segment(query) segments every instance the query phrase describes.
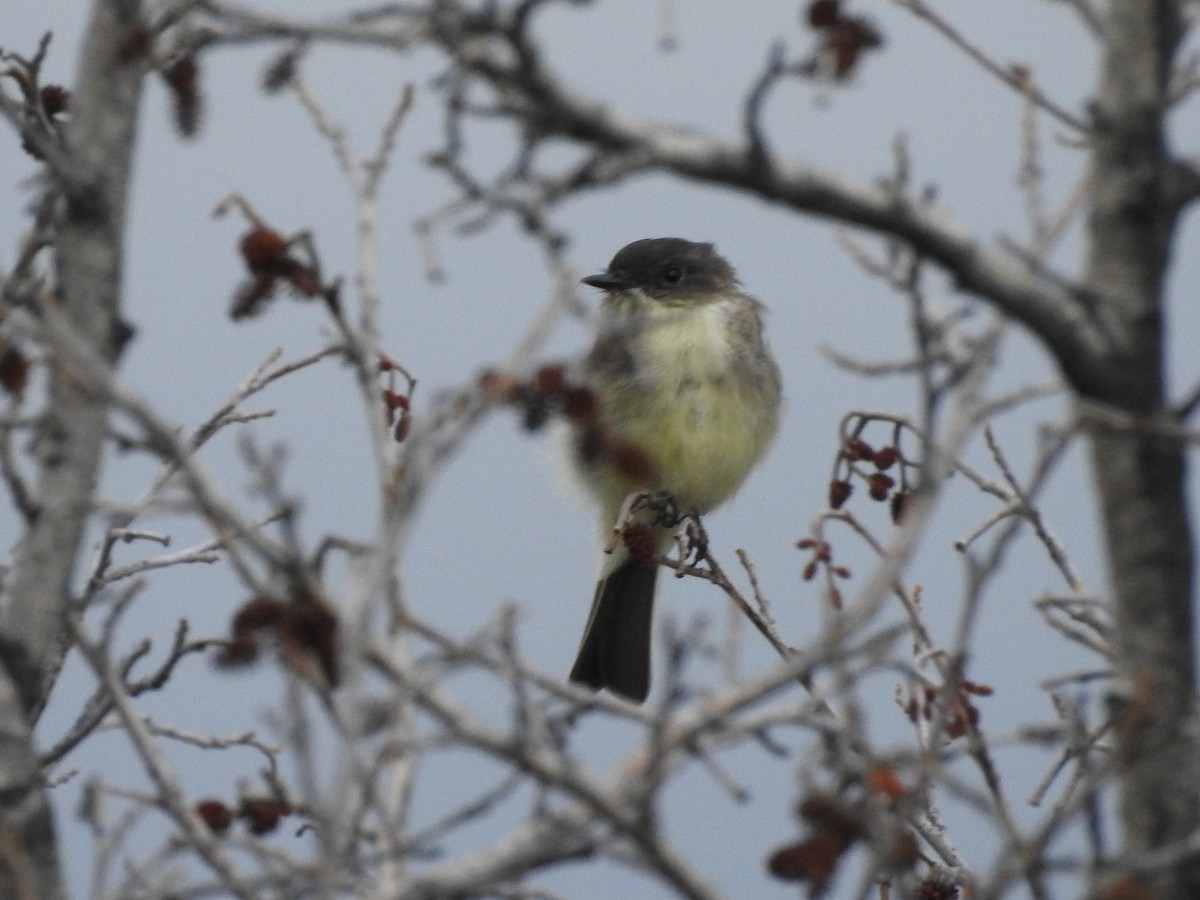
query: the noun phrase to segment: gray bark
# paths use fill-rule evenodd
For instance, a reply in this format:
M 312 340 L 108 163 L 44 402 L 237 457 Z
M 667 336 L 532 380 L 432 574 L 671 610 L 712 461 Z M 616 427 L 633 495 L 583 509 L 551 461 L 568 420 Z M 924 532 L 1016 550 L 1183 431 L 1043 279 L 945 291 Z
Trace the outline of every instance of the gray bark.
M 60 640 L 73 571 L 98 476 L 106 430 L 107 409 L 61 361 L 51 367 L 49 396 L 38 448 L 37 516 L 17 550 L 0 602 L 0 897 L 47 899 L 64 896 L 51 816 L 32 736 L 34 714 L 44 701 L 48 665 Z M 144 60 L 120 58 L 127 29 L 140 20 L 140 0 L 117 0 L 95 4 L 71 101 L 71 118 L 65 155 L 56 158 L 52 188 L 60 197 L 56 242 L 57 294 L 42 301 L 57 303 L 80 337 L 108 360 L 115 360 L 120 344 L 119 305 L 127 192 Z
M 1185 446 L 1153 426 L 1165 420 L 1168 404 L 1164 373 L 1164 286 L 1179 203 L 1172 194 L 1171 161 L 1165 138 L 1167 81 L 1181 32 L 1179 0 L 1113 0 L 1110 5 L 1105 58 L 1094 110 L 1093 188 L 1087 282 L 1101 300 L 1097 309 L 1110 344 L 1102 361 L 1114 375 L 1100 390 L 1084 396 L 1130 414 L 1135 427 L 1096 426 L 1091 443 L 1114 594 L 1117 664 L 1124 688 L 1117 714 L 1125 856 L 1133 860 L 1187 838 L 1200 824 L 1200 765 L 1194 735 L 1194 678 L 1192 590 L 1192 542 L 1187 501 Z M 1200 865 L 1186 859 L 1143 877 L 1157 898 L 1200 897 Z

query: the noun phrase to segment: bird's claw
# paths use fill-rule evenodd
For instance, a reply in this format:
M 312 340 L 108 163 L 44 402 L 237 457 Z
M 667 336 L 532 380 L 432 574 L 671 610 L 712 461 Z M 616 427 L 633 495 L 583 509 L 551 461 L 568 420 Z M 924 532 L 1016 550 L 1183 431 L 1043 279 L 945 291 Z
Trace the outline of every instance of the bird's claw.
M 677 523 L 678 527 L 673 536 L 674 542 L 678 550 L 678 561 L 676 565 L 676 575 L 681 578 L 690 559 L 692 563 L 701 563 L 707 556 L 708 537 L 698 514 L 695 510 L 680 517 Z

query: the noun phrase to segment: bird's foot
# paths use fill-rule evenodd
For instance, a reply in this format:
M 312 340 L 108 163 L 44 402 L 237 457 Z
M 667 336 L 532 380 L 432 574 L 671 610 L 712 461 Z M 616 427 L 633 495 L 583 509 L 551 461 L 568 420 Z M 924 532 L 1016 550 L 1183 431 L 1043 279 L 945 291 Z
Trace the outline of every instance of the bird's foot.
M 707 558 L 708 537 L 698 513 L 694 510 L 680 517 L 673 539 L 678 551 L 678 561 L 676 565 L 676 577 L 683 577 L 684 569 L 689 563 L 698 564 Z

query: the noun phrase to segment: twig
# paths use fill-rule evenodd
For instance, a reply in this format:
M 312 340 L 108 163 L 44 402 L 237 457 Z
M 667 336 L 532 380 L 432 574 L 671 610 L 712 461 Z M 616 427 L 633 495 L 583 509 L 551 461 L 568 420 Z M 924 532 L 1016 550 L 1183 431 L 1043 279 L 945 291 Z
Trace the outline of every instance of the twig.
M 964 36 L 922 0 L 891 0 L 897 5 L 929 24 L 952 44 L 976 62 L 986 71 L 1014 90 L 1023 93 L 1027 93 L 1036 104 L 1072 130 L 1084 134 L 1090 130 L 1086 123 L 1051 100 L 1032 84 L 1029 77 L 997 62 L 981 47 Z

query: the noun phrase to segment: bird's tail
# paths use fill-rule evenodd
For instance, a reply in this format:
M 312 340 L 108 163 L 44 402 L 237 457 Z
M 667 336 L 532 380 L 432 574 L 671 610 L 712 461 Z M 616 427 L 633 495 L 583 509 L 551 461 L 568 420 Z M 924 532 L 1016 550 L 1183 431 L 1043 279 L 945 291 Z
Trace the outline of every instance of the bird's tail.
M 654 562 L 635 562 L 627 559 L 597 584 L 591 611 L 570 680 L 598 690 L 605 688 L 635 703 L 641 703 L 648 695 L 650 683 L 652 614 L 658 567 Z

